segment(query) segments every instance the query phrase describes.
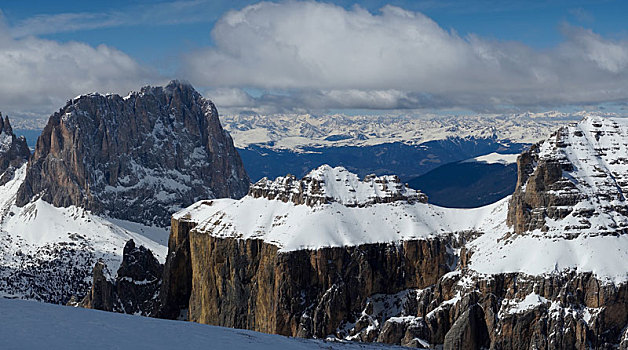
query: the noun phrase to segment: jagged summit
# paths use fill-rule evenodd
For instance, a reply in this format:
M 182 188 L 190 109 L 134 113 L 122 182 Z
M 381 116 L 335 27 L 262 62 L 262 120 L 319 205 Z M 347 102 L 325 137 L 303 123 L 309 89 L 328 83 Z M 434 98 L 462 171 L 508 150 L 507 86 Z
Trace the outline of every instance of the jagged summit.
M 26 161 L 30 155 L 30 151 L 23 136 L 17 137 L 13 132 L 8 116 L 2 117 L 2 113 L 0 113 L 0 185 L 5 183 L 13 178 L 16 169 Z
M 598 116 L 590 116 L 577 123 L 573 123 L 559 129 L 546 140 L 535 145 L 527 152 L 523 153 L 518 160 L 519 171 L 517 188 L 511 200 L 508 221 L 516 233 L 521 233 L 539 230 L 545 235 L 573 238 L 582 234 L 591 235 L 628 234 L 628 203 L 626 199 L 628 192 L 628 120 L 619 118 L 606 118 Z
M 342 167 L 332 167 L 328 165 L 322 165 L 299 180 L 294 175 L 288 175 L 284 177 L 279 177 L 272 181 L 264 178 L 252 185 L 249 191 L 249 195 L 255 198 L 264 198 L 313 206 L 335 202 L 350 207 L 362 207 L 377 203 L 387 203 L 397 201 L 403 201 L 411 203 L 418 202 L 427 203 L 427 196 L 419 191 L 413 190 L 402 183 L 398 176 L 392 175 L 379 176 L 369 175 L 362 180 L 355 174 Z
M 192 84 L 186 81 L 174 79 L 168 82 L 168 84 L 161 86 L 146 85 L 141 87 L 138 91 L 130 91 L 127 95 L 123 97 L 118 94 L 112 93 L 108 93 L 104 94 L 97 92 L 83 93 L 69 100 L 66 104 L 66 106 L 76 103 L 80 99 L 98 96 L 127 99 L 134 95 L 140 95 L 153 94 L 156 92 L 164 92 L 171 95 L 176 90 L 187 90 L 197 95 L 202 96 L 194 88 Z
M 66 207 L 72 205 L 83 207 L 97 213 L 150 225 L 168 226 L 171 213 L 202 198 L 241 197 L 247 193 L 249 181 L 230 136 L 221 127 L 214 104 L 200 95 L 190 84 L 173 81 L 164 87 L 145 87 L 126 96 L 93 94 L 83 95 L 71 100 L 60 110 L 51 116 L 40 138 L 28 167 L 26 178 L 17 195 L 17 204 L 22 206 L 39 197 L 56 206 Z

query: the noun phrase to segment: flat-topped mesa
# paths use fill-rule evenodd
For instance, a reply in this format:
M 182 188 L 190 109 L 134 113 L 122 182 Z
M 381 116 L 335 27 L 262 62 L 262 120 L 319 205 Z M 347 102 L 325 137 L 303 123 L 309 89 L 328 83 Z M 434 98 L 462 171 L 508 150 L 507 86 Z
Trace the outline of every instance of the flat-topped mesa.
M 341 167 L 332 168 L 328 165 L 322 165 L 299 180 L 294 175 L 288 175 L 284 177 L 279 177 L 272 181 L 264 178 L 251 186 L 249 190 L 249 196 L 256 198 L 263 198 L 288 202 L 300 205 L 314 206 L 331 203 L 338 203 L 348 207 L 362 207 L 379 203 L 389 203 L 397 201 L 404 201 L 408 203 L 427 203 L 427 196 L 419 191 L 414 190 L 404 185 L 396 175 L 386 175 L 382 176 L 368 175 L 362 180 L 356 175 Z
M 522 233 L 539 230 L 545 234 L 573 238 L 583 234 L 591 236 L 628 233 L 628 203 L 625 198 L 628 193 L 628 119 L 595 117 L 586 117 L 581 121 L 559 129 L 545 141 L 536 144 L 518 158 L 518 182 L 510 203 L 507 223 L 514 228 L 514 233 Z
M 29 163 L 25 180 L 17 194 L 17 204 L 22 207 L 38 197 L 58 207 L 79 206 L 115 218 L 129 220 L 150 225 L 167 226 L 172 213 L 201 199 L 226 197 L 239 198 L 247 193 L 249 182 L 240 158 L 228 133 L 222 129 L 214 103 L 202 97 L 190 84 L 173 81 L 163 87 L 145 87 L 126 96 L 91 94 L 79 96 L 71 100 L 60 110 L 51 116 L 37 143 L 35 151 Z

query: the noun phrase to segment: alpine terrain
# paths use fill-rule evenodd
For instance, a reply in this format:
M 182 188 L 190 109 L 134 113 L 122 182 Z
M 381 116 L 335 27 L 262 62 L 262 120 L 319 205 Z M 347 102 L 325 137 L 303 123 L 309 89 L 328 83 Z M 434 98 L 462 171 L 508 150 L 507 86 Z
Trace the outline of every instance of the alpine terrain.
M 517 157 L 518 179 L 514 194 L 493 204 L 475 209 L 451 209 L 428 204 L 426 195 L 407 187 L 394 176 L 368 176 L 362 179 L 341 167 L 320 166 L 301 179 L 291 176 L 259 180 L 242 199 L 206 199 L 174 214 L 161 294 L 162 317 L 181 317 L 198 322 L 292 336 L 381 342 L 416 347 L 520 349 L 613 348 L 628 343 L 628 268 L 628 246 L 626 201 L 628 160 L 628 120 L 590 116 L 561 128 Z

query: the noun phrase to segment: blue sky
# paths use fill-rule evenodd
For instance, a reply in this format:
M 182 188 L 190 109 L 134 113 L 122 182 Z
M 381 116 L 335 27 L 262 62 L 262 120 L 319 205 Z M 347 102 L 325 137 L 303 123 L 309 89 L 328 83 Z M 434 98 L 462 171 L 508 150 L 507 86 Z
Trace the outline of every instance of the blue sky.
M 258 3 L 244 0 L 224 1 L 185 0 L 179 1 L 32 1 L 5 1 L 0 4 L 3 21 L 0 36 L 0 70 L 6 81 L 0 84 L 0 109 L 24 117 L 48 114 L 62 101 L 82 92 L 94 91 L 122 93 L 148 83 L 157 84 L 173 78 L 187 79 L 228 113 L 267 113 L 371 110 L 380 111 L 464 110 L 483 112 L 610 106 L 620 111 L 628 98 L 628 28 L 623 17 L 628 13 L 628 1 L 504 1 L 482 0 L 460 1 L 360 1 Z
M 388 4 L 424 13 L 445 28 L 452 29 L 463 35 L 473 33 L 489 38 L 519 41 L 536 48 L 546 48 L 555 45 L 561 41 L 560 25 L 566 22 L 585 26 L 604 36 L 623 38 L 628 37 L 628 27 L 625 22 L 625 17 L 628 12 L 628 1 L 492 1 L 488 0 L 448 1 L 379 1 L 330 1 L 348 9 L 357 4 L 374 13 Z M 63 41 L 76 40 L 94 45 L 109 44 L 145 62 L 165 65 L 164 70 L 173 61 L 161 60 L 194 48 L 213 45 L 210 33 L 214 23 L 227 11 L 240 9 L 259 1 L 232 0 L 228 1 L 180 1 L 198 5 L 189 7 L 198 10 L 194 17 L 175 24 L 160 22 L 148 23 L 139 21 L 95 29 L 83 29 L 66 32 L 40 35 L 46 38 Z M 117 0 L 100 2 L 35 0 L 37 1 L 8 1 L 0 7 L 9 23 L 15 25 L 38 16 L 47 16 L 65 13 L 91 13 L 95 14 L 142 11 L 173 2 L 144 0 L 126 1 Z

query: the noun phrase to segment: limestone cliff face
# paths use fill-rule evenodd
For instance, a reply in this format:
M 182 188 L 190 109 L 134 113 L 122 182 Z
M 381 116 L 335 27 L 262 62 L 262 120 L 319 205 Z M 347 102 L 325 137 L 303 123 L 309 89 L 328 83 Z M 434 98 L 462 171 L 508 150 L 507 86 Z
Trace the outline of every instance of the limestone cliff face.
M 192 230 L 190 234 L 192 281 L 189 309 L 189 319 L 196 322 L 248 329 L 286 335 L 319 338 L 334 334 L 343 323 L 352 319 L 357 312 L 361 311 L 368 296 L 379 293 L 391 294 L 410 288 L 423 288 L 435 283 L 441 275 L 449 271 L 452 257 L 447 253 L 446 243 L 438 240 L 407 241 L 400 244 L 373 244 L 343 248 L 327 248 L 286 252 L 279 252 L 277 247 L 259 240 L 242 240 L 217 238 Z
M 8 117 L 2 118 L 2 114 L 0 112 L 0 185 L 4 184 L 13 178 L 16 169 L 20 167 L 30 157 L 30 152 L 24 137 L 18 137 L 14 134 Z
M 145 87 L 127 96 L 91 94 L 77 97 L 53 115 L 39 138 L 32 158 L 29 163 L 26 178 L 18 193 L 17 204 L 24 205 L 37 196 L 56 206 L 80 206 L 108 216 L 154 225 L 167 226 L 173 212 L 200 199 L 225 197 L 238 198 L 247 193 L 249 181 L 230 136 L 221 127 L 216 109 L 212 102 L 205 99 L 189 85 L 174 81 L 164 87 Z
M 406 311 L 410 316 L 387 319 L 378 339 L 391 343 L 410 345 L 407 341 L 417 337 L 431 344 L 443 344 L 445 349 L 489 347 L 493 349 L 599 349 L 614 348 L 620 341 L 624 329 L 627 324 L 628 284 L 615 285 L 602 282 L 589 273 L 572 273 L 550 276 L 531 276 L 515 273 L 482 276 L 463 269 L 461 273 L 454 273 L 443 276 L 437 284 L 418 293 L 416 307 Z M 396 323 L 396 331 L 391 333 L 389 323 Z

